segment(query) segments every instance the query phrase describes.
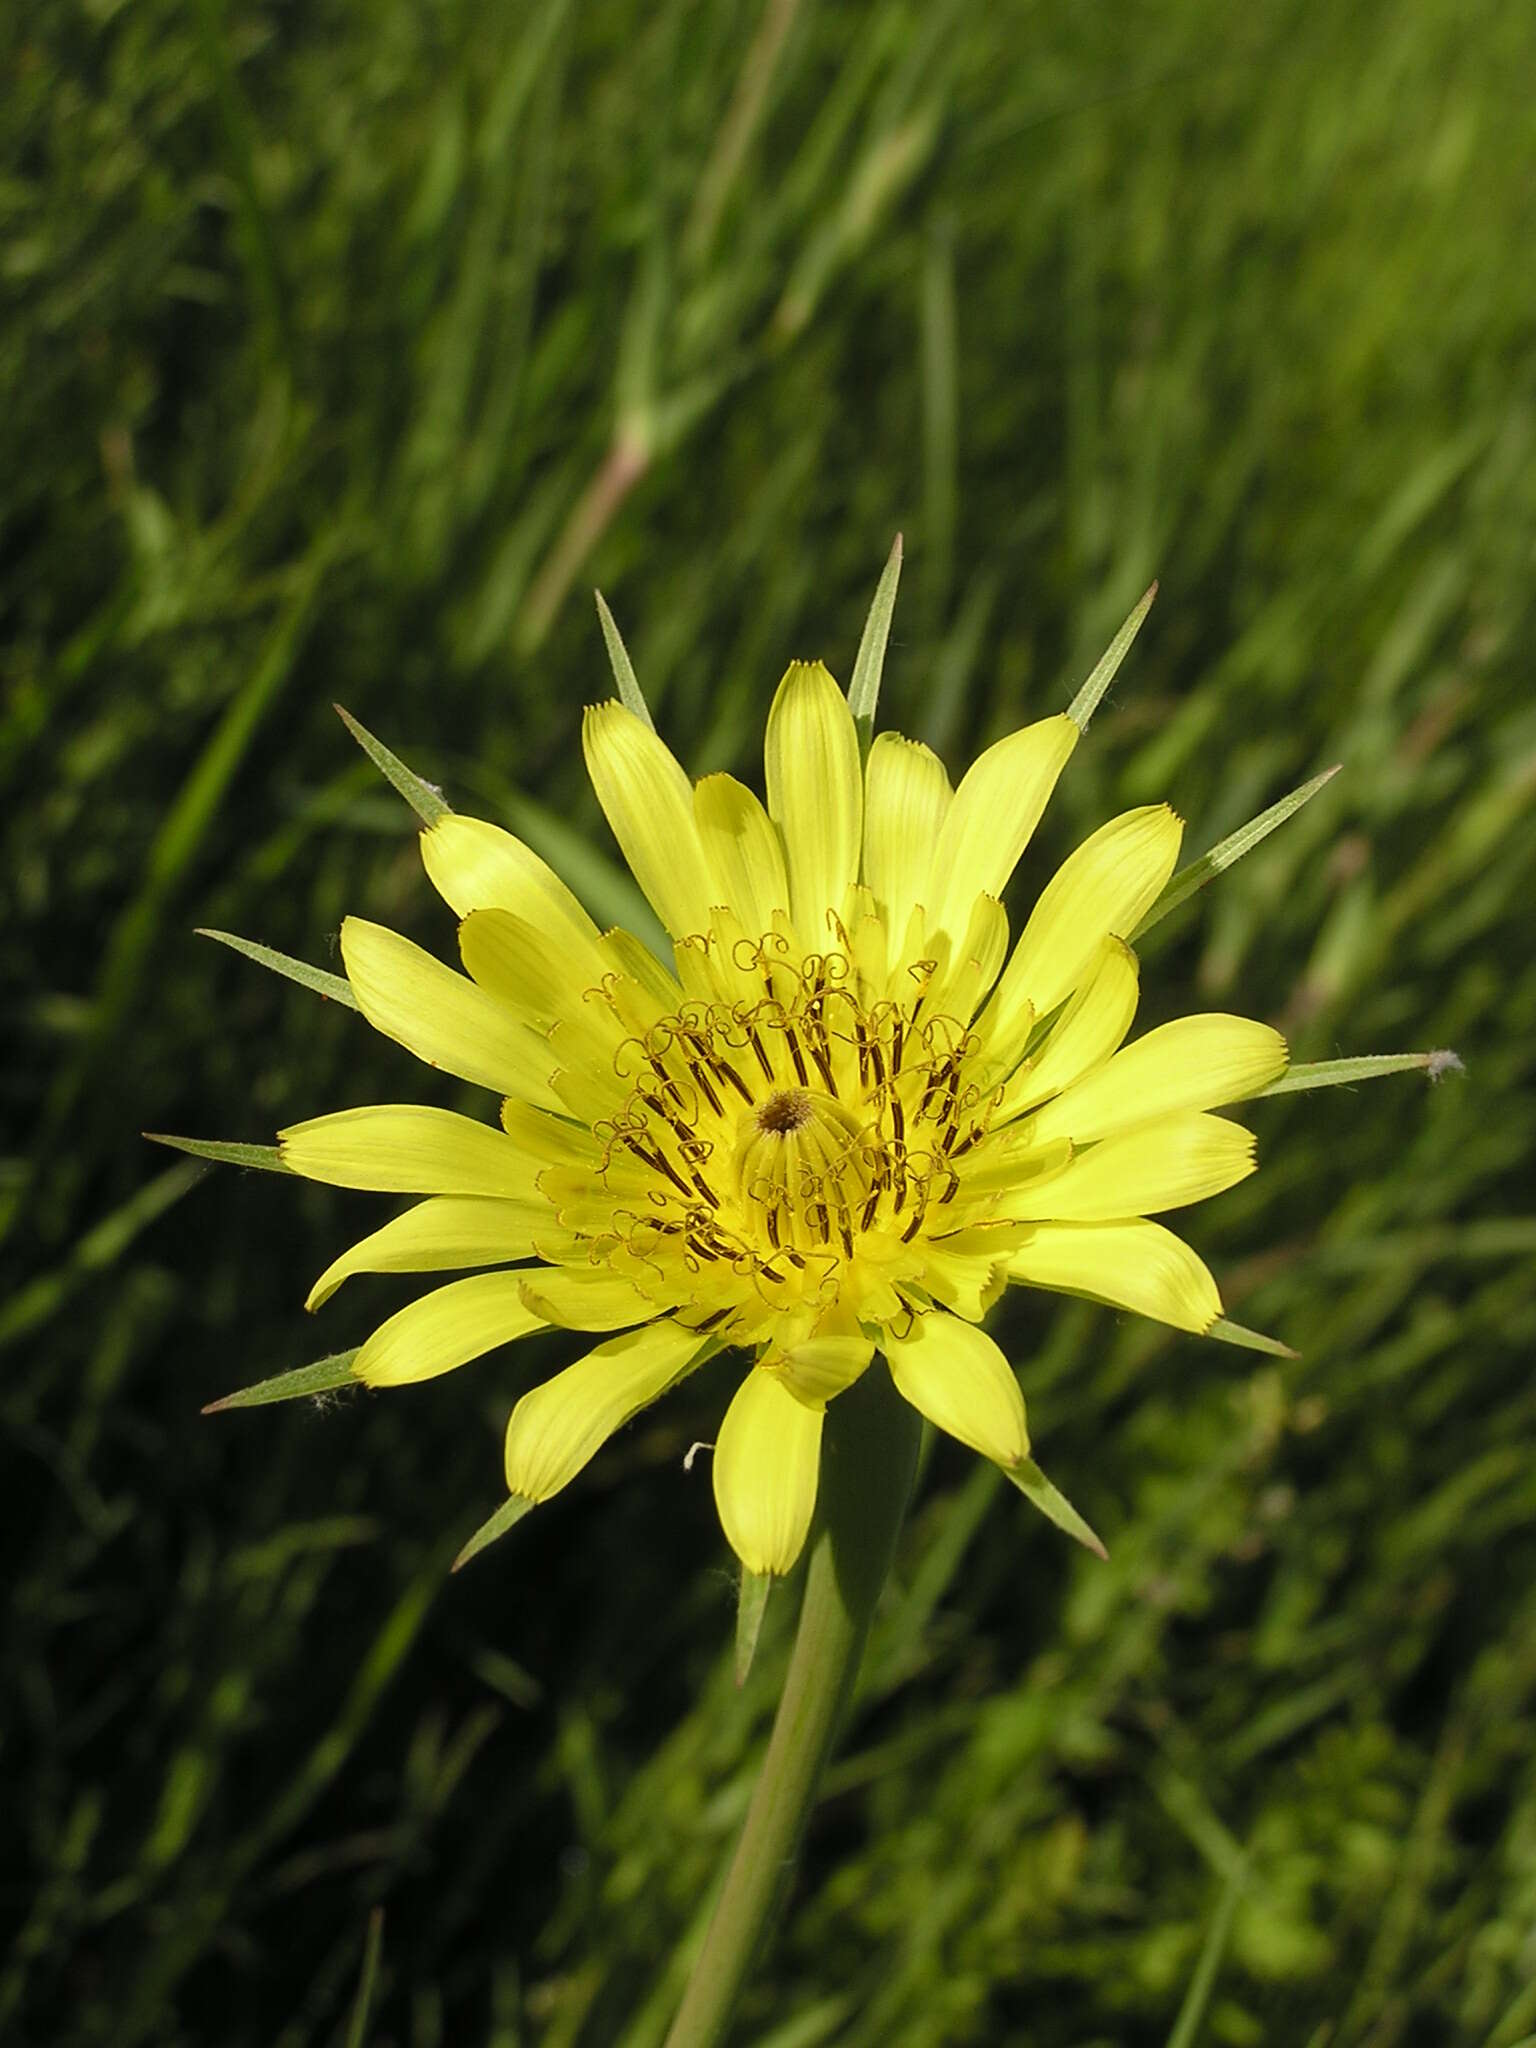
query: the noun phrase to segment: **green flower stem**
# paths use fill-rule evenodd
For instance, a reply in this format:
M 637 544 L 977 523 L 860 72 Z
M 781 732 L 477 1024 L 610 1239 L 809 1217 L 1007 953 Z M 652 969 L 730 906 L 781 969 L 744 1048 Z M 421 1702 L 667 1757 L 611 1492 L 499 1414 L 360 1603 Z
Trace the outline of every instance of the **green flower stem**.
M 819 1501 L 797 1634 L 770 1741 L 736 1851 L 665 2048 L 712 2048 L 723 2040 L 740 1991 L 785 1891 L 804 1826 L 858 1671 L 874 1606 L 887 1574 L 912 1485 L 921 1433 L 920 1418 L 895 1391 L 883 1362 L 878 1361 L 827 1410 Z

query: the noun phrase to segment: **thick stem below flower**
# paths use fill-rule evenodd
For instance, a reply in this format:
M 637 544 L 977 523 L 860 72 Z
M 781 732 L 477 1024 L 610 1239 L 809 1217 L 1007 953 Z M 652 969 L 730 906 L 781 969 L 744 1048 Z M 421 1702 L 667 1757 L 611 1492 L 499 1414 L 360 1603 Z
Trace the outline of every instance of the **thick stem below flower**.
M 769 1745 L 732 1862 L 665 2048 L 713 2048 L 723 2040 L 740 1990 L 788 1885 L 801 1834 L 857 1674 L 875 1603 L 886 1576 L 910 1493 L 921 1434 L 920 1417 L 897 1393 L 881 1360 L 827 1409 L 818 1510 L 797 1634 Z

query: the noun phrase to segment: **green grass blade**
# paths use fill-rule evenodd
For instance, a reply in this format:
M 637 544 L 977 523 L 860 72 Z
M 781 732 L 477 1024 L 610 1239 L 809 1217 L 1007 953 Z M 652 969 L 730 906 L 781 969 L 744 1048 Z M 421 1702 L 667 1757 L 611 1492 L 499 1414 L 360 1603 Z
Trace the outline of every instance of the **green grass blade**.
M 196 1166 L 176 1164 L 137 1190 L 128 1200 L 84 1233 L 61 1264 L 40 1274 L 14 1291 L 0 1308 L 0 1348 L 28 1334 L 63 1310 L 88 1275 L 108 1270 L 120 1261 L 135 1239 L 194 1185 L 201 1176 Z
M 452 810 L 439 790 L 416 775 L 338 703 L 334 708 L 356 741 L 378 769 L 428 826 L 432 825 Z
M 234 1409 L 266 1405 L 307 1397 L 358 1384 L 352 1369 L 358 1351 L 355 1347 L 349 1351 L 329 1356 L 312 1364 L 263 1380 L 206 1405 L 201 1412 L 207 1415 Z
M 902 564 L 903 540 L 897 533 L 868 614 L 847 695 L 859 737 L 861 755 L 867 755 L 872 738 L 885 657 Z
M 1193 2048 L 1214 1990 L 1231 1935 L 1236 1910 L 1246 1882 L 1247 1870 L 1245 1861 L 1235 1869 L 1224 1889 L 1172 2031 L 1168 2037 L 1167 2048 Z
M 183 1152 L 195 1158 L 246 1168 L 283 1173 L 290 1172 L 279 1147 L 230 1141 L 203 1140 L 156 1132 L 145 1132 L 141 1135 L 150 1142 Z
M 1158 585 L 1155 581 L 1144 594 L 1121 627 L 1102 658 L 1071 701 L 1066 714 L 1085 732 L 1097 706 L 1107 691 L 1147 616 L 1158 593 Z
M 382 1907 L 375 1907 L 369 1916 L 359 1983 L 348 2025 L 345 2048 L 365 2048 L 370 2012 L 374 1998 L 381 1955 L 384 1916 Z
M 750 1573 L 743 1569 L 740 1577 L 736 1623 L 734 1672 L 737 1687 L 744 1686 L 754 1660 L 769 1596 L 773 1584 L 771 1576 Z
M 315 967 L 275 950 L 233 934 L 212 928 L 197 928 L 197 934 L 226 946 L 281 976 L 326 998 L 353 1010 L 359 1008 L 350 984 L 345 978 Z
M 1003 1467 L 1004 1474 L 1046 1518 L 1102 1560 L 1107 1560 L 1108 1552 L 1102 1541 L 1086 1521 L 1046 1476 L 1036 1462 L 1027 1459 L 1016 1468 Z
M 1162 894 L 1130 936 L 1134 943 L 1219 873 L 1229 868 L 1311 800 L 1339 772 L 1340 764 L 1335 764 L 1284 797 L 1172 877 Z
M 166 811 L 149 850 L 142 883 L 112 927 L 92 1002 L 91 1022 L 74 1057 L 60 1067 L 46 1099 L 34 1147 L 34 1162 L 77 1172 L 86 1164 L 84 1152 L 57 1144 L 81 1096 L 133 1006 L 173 897 L 211 830 L 229 786 L 279 692 L 291 676 L 316 613 L 324 572 L 345 538 L 339 526 L 315 547 L 300 569 L 287 606 L 269 634 L 253 670 L 236 693 Z M 12 1217 L 0 1209 L 0 1236 Z
M 617 624 L 600 591 L 593 591 L 600 623 L 616 686 L 622 703 L 652 731 L 656 729 Z
M 518 1495 L 513 1495 L 483 1523 L 463 1546 L 453 1561 L 452 1571 L 457 1572 L 481 1552 L 503 1536 L 531 1511 L 536 1502 Z

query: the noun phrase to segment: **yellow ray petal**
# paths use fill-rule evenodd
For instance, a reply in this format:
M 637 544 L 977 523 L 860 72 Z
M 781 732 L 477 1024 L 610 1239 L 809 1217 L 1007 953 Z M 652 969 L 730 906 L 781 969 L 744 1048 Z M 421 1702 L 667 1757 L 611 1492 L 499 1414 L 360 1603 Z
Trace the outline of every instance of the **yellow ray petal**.
M 615 1330 L 650 1321 L 671 1303 L 647 1297 L 624 1275 L 590 1265 L 544 1266 L 522 1275 L 524 1300 L 547 1322 L 565 1328 L 596 1331 Z
M 900 1338 L 887 1331 L 880 1341 L 899 1392 L 930 1421 L 974 1450 L 1006 1468 L 1019 1465 L 1030 1451 L 1024 1403 L 1016 1376 L 996 1343 L 979 1328 L 937 1309 L 917 1318 L 909 1335 Z
M 781 1576 L 790 1570 L 800 1554 L 813 1517 L 818 1483 L 823 1408 L 804 1404 L 766 1368 L 751 1368 L 731 1401 L 720 1428 L 712 1466 L 715 1500 L 726 1538 L 748 1573 Z
M 874 739 L 867 762 L 863 849 L 863 877 L 873 893 L 894 943 L 900 943 L 916 905 L 929 905 L 939 891 L 933 887 L 933 854 L 954 798 L 943 764 L 927 747 L 890 732 Z
M 1187 1112 L 1159 1118 L 1090 1145 L 1058 1177 L 997 1199 L 996 1215 L 1007 1218 L 1091 1222 L 1143 1217 L 1205 1199 L 1234 1185 L 1255 1170 L 1253 1134 L 1221 1117 Z
M 614 699 L 588 707 L 583 722 L 583 747 L 594 790 L 634 876 L 669 932 L 675 939 L 708 930 L 709 878 L 694 817 L 692 784 L 660 737 Z
M 601 1149 L 587 1129 L 508 1097 L 501 1105 L 501 1122 L 504 1133 L 529 1157 L 548 1167 L 587 1167 L 595 1169 L 601 1157 Z
M 354 1375 L 371 1386 L 402 1385 L 438 1376 L 544 1326 L 541 1318 L 528 1308 L 519 1291 L 523 1275 L 514 1271 L 474 1275 L 439 1288 L 407 1305 L 375 1330 L 355 1357 Z
M 313 1312 L 353 1274 L 451 1270 L 506 1263 L 532 1256 L 533 1235 L 549 1236 L 554 1215 L 548 1203 L 477 1197 L 438 1196 L 419 1203 L 350 1247 L 328 1266 L 313 1287 L 305 1305 Z
M 575 1019 L 597 1029 L 605 1019 L 612 1025 L 615 1042 L 624 1034 L 601 1003 L 586 1000 L 587 992 L 600 986 L 611 965 L 598 940 L 578 942 L 570 934 L 557 945 L 542 928 L 506 910 L 488 908 L 469 912 L 459 927 L 460 952 L 465 968 L 475 983 L 508 1012 L 542 1037 L 558 1019 Z M 545 1043 L 542 1056 L 550 1058 Z
M 932 934 L 941 963 L 924 995 L 917 1017 L 924 1023 L 946 1017 L 961 1026 L 969 1023 L 996 979 L 1007 952 L 1008 926 L 1006 912 L 994 896 L 975 897 L 963 928 Z
M 1045 1223 L 1007 1260 L 1009 1279 L 1048 1289 L 1081 1295 L 1196 1333 L 1204 1332 L 1221 1313 L 1221 1299 L 1209 1270 L 1188 1245 L 1158 1223 L 1138 1219 L 1103 1223 Z
M 873 1355 L 874 1343 L 854 1326 L 844 1332 L 812 1336 L 769 1354 L 760 1369 L 775 1376 L 798 1401 L 818 1409 L 853 1384 L 866 1369 Z
M 526 1201 L 536 1200 L 535 1178 L 543 1162 L 500 1131 L 450 1111 L 415 1104 L 367 1106 L 310 1119 L 278 1133 L 283 1160 L 292 1172 L 333 1185 L 384 1192 L 512 1197 Z
M 1103 1063 L 1119 1048 L 1134 1019 L 1139 990 L 1138 962 L 1125 941 L 1111 936 L 1103 942 L 1098 961 L 1087 970 L 1087 977 L 1061 1013 L 1040 1050 L 1007 1083 L 993 1120 L 996 1128 L 1065 1089 Z
M 986 1245 L 984 1231 L 967 1232 L 966 1245 L 975 1245 L 979 1249 L 963 1249 L 951 1244 L 929 1243 L 923 1249 L 922 1285 L 936 1302 L 968 1322 L 981 1323 L 1007 1284 L 1000 1262 L 1006 1248 L 999 1244 Z
M 790 912 L 790 892 L 781 845 L 775 827 L 753 792 L 731 776 L 717 773 L 703 778 L 694 789 L 694 813 L 711 881 L 711 904 L 729 906 L 736 914 L 747 937 L 755 942 L 774 929 L 774 911 Z
M 640 996 L 656 1006 L 651 1015 L 669 1014 L 678 1007 L 682 994 L 679 983 L 643 941 L 627 930 L 615 927 L 604 934 L 603 949 L 610 967 L 635 984 Z
M 1067 1136 L 1080 1143 L 1177 1110 L 1205 1110 L 1250 1097 L 1284 1070 L 1288 1056 L 1285 1041 L 1270 1025 L 1218 1012 L 1182 1018 L 1148 1032 L 1038 1111 L 1030 1124 L 1036 1138 Z
M 1168 806 L 1157 804 L 1121 814 L 1094 833 L 1068 857 L 1041 894 L 999 984 L 993 1007 L 995 1028 L 1005 1036 L 1012 1016 L 1027 1002 L 1037 1017 L 1044 1017 L 1076 988 L 1108 935 L 1125 937 L 1165 884 L 1177 860 L 1184 824 Z
M 547 1044 L 486 991 L 396 933 L 354 916 L 342 922 L 341 947 L 349 981 L 367 1021 L 426 1063 L 498 1092 L 554 1106 L 547 1078 L 554 1065 Z
M 509 1492 L 538 1502 L 548 1498 L 574 1478 L 612 1433 L 686 1374 L 704 1346 L 697 1333 L 669 1320 L 613 1337 L 550 1380 L 525 1395 L 512 1412 L 506 1438 L 506 1474 Z
M 1000 897 L 1081 734 L 1077 725 L 1064 714 L 1037 722 L 1008 736 L 983 753 L 964 776 L 939 834 L 933 860 L 937 902 L 931 905 L 938 925 L 956 934 L 964 930 L 976 898 L 983 894 Z
M 591 944 L 597 937 L 596 927 L 571 890 L 539 856 L 510 833 L 486 821 L 449 812 L 419 836 L 423 863 L 431 882 L 460 918 L 480 909 L 499 908 L 526 920 L 562 945 Z
M 841 912 L 846 892 L 858 878 L 862 825 L 863 790 L 856 730 L 845 698 L 822 663 L 794 662 L 785 674 L 770 709 L 765 742 L 765 776 L 769 813 L 784 838 L 795 926 L 807 948 L 822 949 L 829 943 L 828 908 Z
M 999 1197 L 1029 1188 L 1032 1192 L 1038 1182 L 1063 1173 L 1074 1154 L 1070 1141 L 1058 1140 L 1036 1145 L 1029 1125 L 1013 1125 L 988 1135 L 960 1164 L 961 1186 L 954 1206 L 957 1222 L 982 1220 L 993 1213 Z

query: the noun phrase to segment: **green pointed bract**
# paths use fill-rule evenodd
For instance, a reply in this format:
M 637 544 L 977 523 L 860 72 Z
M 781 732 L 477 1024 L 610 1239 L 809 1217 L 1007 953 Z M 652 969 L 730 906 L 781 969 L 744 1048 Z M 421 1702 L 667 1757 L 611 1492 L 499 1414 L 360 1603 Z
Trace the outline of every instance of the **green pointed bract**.
M 1158 585 L 1155 581 L 1144 594 L 1117 633 L 1106 652 L 1072 700 L 1066 715 L 1084 732 L 1096 708 L 1107 691 L 1146 618 L 1157 595 Z
M 872 739 L 886 652 L 903 557 L 903 538 L 898 532 L 883 571 L 864 628 L 847 695 L 858 735 L 861 755 L 867 755 Z
M 202 1413 L 211 1414 L 233 1409 L 266 1405 L 323 1394 L 339 1388 L 360 1385 L 351 1367 L 358 1354 L 355 1348 L 257 1383 L 206 1405 Z
M 507 1533 L 537 1505 L 533 1500 L 519 1495 L 511 1495 L 475 1532 L 464 1545 L 455 1558 L 451 1569 L 456 1573 L 481 1552 Z
M 345 2048 L 364 2048 L 368 2038 L 369 2019 L 375 1998 L 382 1948 L 384 1917 L 383 1907 L 374 1907 L 369 1918 L 361 1972 L 348 2027 Z
M 237 935 L 210 928 L 197 928 L 197 935 L 206 937 L 226 946 L 277 974 L 328 999 L 355 1010 L 359 1007 L 350 983 L 344 978 Z
M 600 623 L 617 690 L 622 703 L 650 730 L 655 731 L 655 725 L 639 685 L 635 671 L 616 622 L 600 591 L 593 591 Z
M 1000 1467 L 1006 1476 L 1047 1519 L 1101 1559 L 1108 1559 L 1107 1549 L 1091 1527 L 1032 1459 L 1026 1459 L 1015 1467 Z
M 1291 1360 L 1297 1359 L 1300 1355 L 1296 1350 L 1279 1340 L 1241 1325 L 1222 1316 L 1212 1323 L 1203 1333 L 1206 1338 L 1273 1356 Z
M 1322 1062 L 1296 1064 L 1260 1091 L 1258 1099 L 1342 1085 L 1349 1085 L 1407 1071 L 1422 1071 L 1435 1081 L 1448 1072 L 1462 1072 L 1462 1062 L 1454 1052 L 1442 1049 L 1428 1052 L 1354 1057 Z
M 145 1140 L 209 1161 L 257 1170 L 286 1173 L 291 1171 L 277 1146 L 199 1139 L 161 1133 L 143 1132 Z
M 1174 875 L 1130 936 L 1133 944 L 1218 874 L 1232 866 L 1303 807 L 1340 771 L 1337 763 L 1304 783 Z
M 437 789 L 417 776 L 339 704 L 334 707 L 351 734 L 372 762 L 413 809 L 426 825 L 431 826 L 450 813 L 451 808 Z
M 745 1684 L 755 1657 L 769 1595 L 773 1582 L 770 1576 L 750 1573 L 744 1570 L 740 1577 L 736 1623 L 734 1676 L 738 1688 Z

